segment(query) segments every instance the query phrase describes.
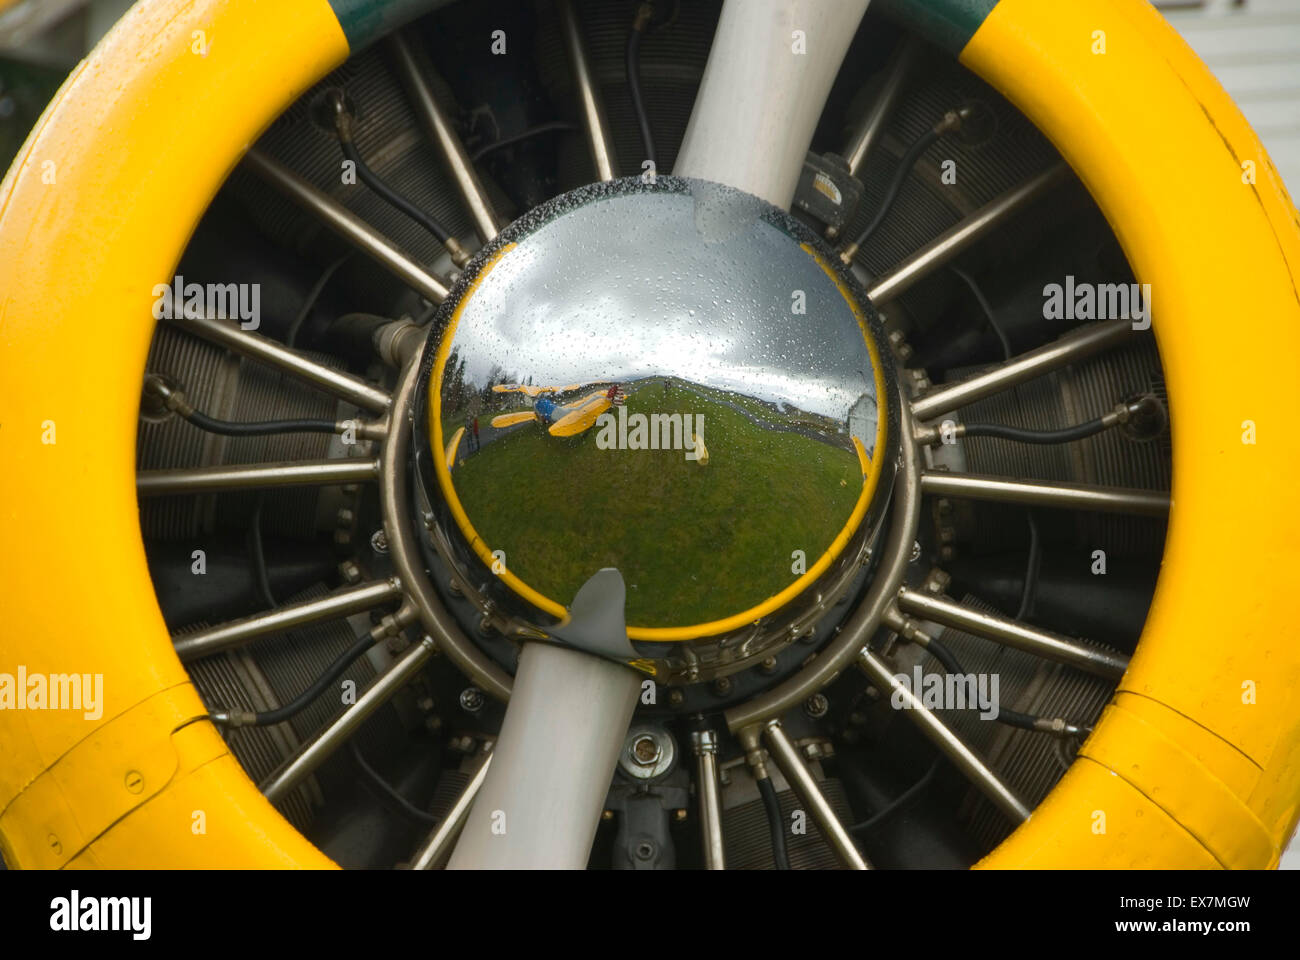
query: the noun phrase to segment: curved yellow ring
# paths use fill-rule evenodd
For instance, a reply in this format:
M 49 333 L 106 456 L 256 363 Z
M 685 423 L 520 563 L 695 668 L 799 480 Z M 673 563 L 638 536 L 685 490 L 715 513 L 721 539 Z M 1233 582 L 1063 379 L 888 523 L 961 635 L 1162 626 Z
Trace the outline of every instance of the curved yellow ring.
M 137 4 L 68 79 L 41 118 L 0 187 L 0 431 L 5 451 L 0 497 L 6 508 L 6 544 L 0 555 L 7 621 L 0 647 L 0 672 L 102 674 L 104 706 L 97 721 L 73 711 L 0 711 L 0 846 L 9 866 L 220 867 L 331 865 L 256 790 L 209 721 L 168 636 L 145 563 L 134 480 L 138 405 L 153 325 L 151 288 L 170 279 L 192 232 L 220 185 L 258 134 L 314 82 L 349 55 L 345 37 L 326 0 L 156 0 Z
M 1297 819 L 1300 796 L 1300 647 L 1292 600 L 1300 517 L 1290 506 L 1300 465 L 1291 427 L 1294 385 L 1300 376 L 1300 238 L 1296 210 L 1257 137 L 1208 70 L 1160 15 L 1140 0 L 1095 0 L 1089 3 L 1001 0 L 968 44 L 960 60 L 1010 99 L 1056 144 L 1107 216 L 1139 280 L 1152 285 L 1154 325 L 1170 397 L 1173 429 L 1173 502 L 1162 570 L 1144 633 L 1117 695 L 1071 769 L 1031 818 L 981 864 L 992 867 L 1265 867 L 1275 865 Z M 1249 343 L 1267 345 L 1266 370 Z M 1248 420 L 1255 424 L 1257 443 L 1243 443 Z
M 887 436 L 887 414 L 878 418 L 874 449 L 879 455 L 870 460 L 859 438 L 853 438 L 863 477 L 863 486 L 847 521 L 813 565 L 783 589 L 747 610 L 713 621 L 674 627 L 647 627 L 628 625 L 627 634 L 632 640 L 678 642 L 723 634 L 752 624 L 787 605 L 823 575 L 852 539 L 861 525 L 881 480 Z M 443 450 L 441 387 L 443 374 L 462 313 L 489 272 L 516 244 L 505 244 L 484 265 L 464 293 L 448 321 L 437 350 L 430 380 L 428 403 L 432 449 Z M 469 546 L 487 567 L 495 571 L 500 567 L 490 546 L 482 539 L 464 509 L 451 477 L 450 457 L 433 463 L 441 492 L 452 516 Z M 800 246 L 822 268 L 854 313 L 868 349 L 878 399 L 887 396 L 879 353 L 859 304 L 834 270 L 808 243 Z M 514 593 L 541 610 L 563 621 L 569 613 L 564 605 L 532 587 L 507 568 L 496 574 Z

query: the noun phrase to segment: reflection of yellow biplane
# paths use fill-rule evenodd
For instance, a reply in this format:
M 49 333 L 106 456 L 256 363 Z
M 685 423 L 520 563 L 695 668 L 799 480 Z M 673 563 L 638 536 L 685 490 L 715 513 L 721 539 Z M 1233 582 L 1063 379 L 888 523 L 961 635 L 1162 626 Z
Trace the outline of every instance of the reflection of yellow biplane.
M 491 426 L 499 429 L 530 421 L 536 421 L 543 425 L 552 436 L 567 437 L 579 435 L 592 427 L 600 415 L 614 406 L 624 403 L 627 397 L 616 384 L 590 392 L 574 400 L 562 404 L 550 395 L 566 393 L 609 381 L 592 381 L 557 387 L 541 387 L 526 385 L 494 385 L 492 390 L 498 393 L 519 392 L 533 399 L 532 409 L 499 415 L 492 419 Z

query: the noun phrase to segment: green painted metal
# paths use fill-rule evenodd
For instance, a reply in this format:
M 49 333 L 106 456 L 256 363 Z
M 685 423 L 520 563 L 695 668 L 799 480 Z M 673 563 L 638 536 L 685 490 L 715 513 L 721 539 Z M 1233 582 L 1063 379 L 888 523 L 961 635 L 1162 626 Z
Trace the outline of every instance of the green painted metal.
M 883 14 L 913 32 L 956 55 L 960 53 L 996 5 L 999 0 L 873 0 L 869 9 Z M 1043 0 L 1043 2 L 1063 2 L 1063 0 Z
M 448 0 L 329 0 L 330 5 L 343 29 L 351 50 L 355 52 L 419 16 L 444 4 Z

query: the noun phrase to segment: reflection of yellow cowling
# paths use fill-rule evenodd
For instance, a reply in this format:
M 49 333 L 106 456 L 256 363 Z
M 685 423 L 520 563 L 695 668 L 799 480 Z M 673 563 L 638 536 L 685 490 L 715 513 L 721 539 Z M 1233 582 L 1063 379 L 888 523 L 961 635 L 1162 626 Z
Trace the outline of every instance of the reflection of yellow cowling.
M 248 143 L 299 95 L 349 55 L 348 41 L 326 0 L 142 0 L 72 76 L 45 114 L 0 188 L 0 289 L 5 290 L 0 380 L 5 386 L 6 469 L 0 475 L 0 498 L 11 510 L 10 526 L 39 530 L 21 550 L 0 550 L 8 626 L 0 643 L 0 669 L 103 674 L 106 705 L 97 721 L 69 711 L 0 712 L 0 847 L 11 866 L 266 867 L 330 865 L 257 792 L 209 722 L 171 643 L 153 595 L 138 527 L 133 457 L 140 386 L 151 334 L 150 290 L 173 272 L 195 224 Z M 1300 808 L 1300 649 L 1289 599 L 1300 517 L 1283 509 L 1300 457 L 1287 435 L 1294 358 L 1300 355 L 1300 305 L 1294 295 L 1300 251 L 1294 208 L 1257 139 L 1212 77 L 1155 11 L 1140 0 L 1096 0 L 1088 5 L 1002 0 L 963 50 L 961 61 L 1004 93 L 1058 145 L 1109 218 L 1140 280 L 1153 285 L 1156 331 L 1175 417 L 1173 509 L 1159 587 L 1131 669 L 1070 772 L 1028 821 L 983 863 L 988 866 L 1266 866 L 1275 864 Z M 1224 276 L 1250 278 L 1233 288 L 1234 304 L 1281 369 L 1262 377 L 1248 352 L 1224 349 L 1218 313 Z M 218 37 L 204 58 L 191 53 L 192 32 Z M 1095 57 L 1086 40 L 1099 28 L 1108 35 L 1108 53 Z M 1240 443 L 1241 421 L 1258 424 L 1259 443 Z M 1248 580 L 1224 552 L 1253 559 Z M 40 442 L 48 422 L 57 426 L 57 443 Z M 1242 182 L 1245 163 L 1255 164 L 1256 182 Z
M 466 432 L 465 427 L 461 427 L 456 430 L 451 439 L 447 444 L 445 451 L 445 461 L 448 470 L 451 470 L 456 464 L 460 444 Z

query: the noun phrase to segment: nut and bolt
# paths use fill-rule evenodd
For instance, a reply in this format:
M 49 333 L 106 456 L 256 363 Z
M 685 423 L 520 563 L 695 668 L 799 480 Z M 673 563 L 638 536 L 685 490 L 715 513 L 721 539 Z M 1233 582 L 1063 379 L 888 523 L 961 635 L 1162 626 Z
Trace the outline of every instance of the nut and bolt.
M 643 767 L 652 767 L 659 761 L 663 754 L 662 748 L 655 737 L 649 734 L 644 734 L 635 738 L 631 746 L 631 756 L 634 762 Z

